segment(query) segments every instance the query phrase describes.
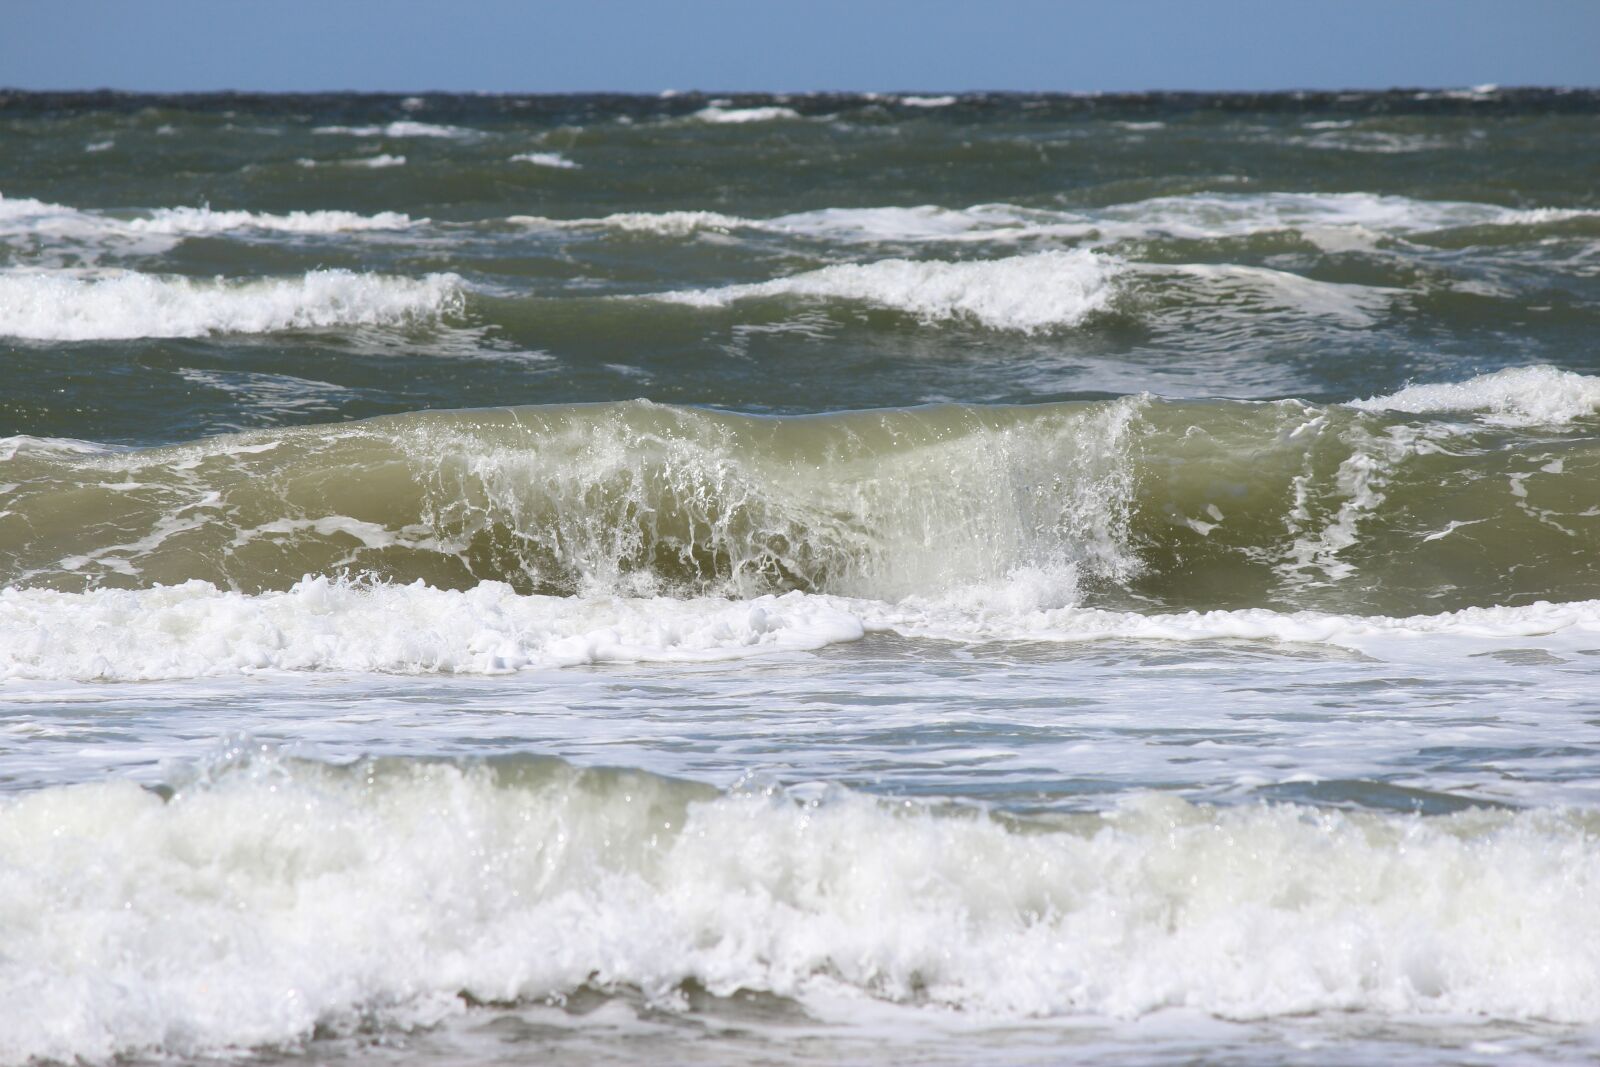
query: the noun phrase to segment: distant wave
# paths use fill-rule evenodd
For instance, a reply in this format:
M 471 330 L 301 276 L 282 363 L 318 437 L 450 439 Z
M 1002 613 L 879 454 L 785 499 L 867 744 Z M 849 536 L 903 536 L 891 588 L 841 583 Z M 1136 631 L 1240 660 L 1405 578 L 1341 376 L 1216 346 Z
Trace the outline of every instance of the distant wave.
M 555 152 L 528 152 L 514 155 L 509 158 L 513 162 L 524 162 L 540 166 L 558 169 L 580 169 L 580 165 Z
M 320 269 L 298 277 L 240 281 L 208 280 L 127 272 L 100 276 L 83 276 L 64 272 L 0 273 L 0 335 L 37 340 L 74 341 L 155 337 L 192 337 L 229 333 L 259 333 L 356 325 L 390 325 L 431 320 L 460 306 L 462 298 L 460 280 L 451 274 L 432 274 L 416 279 Z
M 159 254 L 183 238 L 229 234 L 302 236 L 405 230 L 427 222 L 396 211 L 366 215 L 343 210 L 292 211 L 280 214 L 251 211 L 214 209 L 208 206 L 159 208 L 133 213 L 90 211 L 28 198 L 0 198 L 0 242 L 28 247 L 38 242 L 56 246 Z M 401 156 L 356 163 L 387 166 L 405 162 Z
M 382 125 L 349 126 L 335 125 L 315 127 L 311 132 L 322 135 L 342 135 L 372 137 L 468 139 L 483 136 L 482 131 L 456 126 L 442 125 L 406 120 L 401 120 Z
M 789 297 L 857 300 L 915 315 L 925 321 L 966 320 L 989 328 L 1031 333 L 1054 327 L 1074 326 L 1110 305 L 1119 264 L 1105 257 L 1082 250 L 1069 252 L 1055 251 L 990 261 L 945 262 L 892 259 L 863 264 L 843 264 L 765 282 L 653 294 L 651 299 L 702 307 L 718 307 L 744 300 Z
M 767 218 L 750 218 L 708 211 L 627 212 L 592 218 L 562 219 L 515 216 L 524 225 L 576 230 L 614 230 L 684 237 L 700 231 L 743 231 L 794 235 L 848 243 L 971 243 L 1058 239 L 1104 244 L 1118 241 L 1157 239 L 1207 240 L 1292 230 L 1334 250 L 1361 245 L 1365 235 L 1413 236 L 1456 229 L 1545 226 L 1600 217 L 1591 209 L 1540 208 L 1524 209 L 1470 202 L 1432 201 L 1365 193 L 1286 193 L 1240 194 L 1201 193 L 1178 197 L 1163 197 L 1074 210 L 990 203 L 955 209 L 936 205 L 824 208 Z
M 689 118 L 701 122 L 715 124 L 748 124 L 801 119 L 800 113 L 792 108 L 779 106 L 769 106 L 745 108 L 735 108 L 712 105 L 693 113 Z
M 146 217 L 115 221 L 99 215 L 97 223 L 125 229 L 129 232 L 180 235 L 197 235 L 255 230 L 267 232 L 302 234 L 332 233 L 407 229 L 419 221 L 404 213 L 385 212 L 369 215 L 334 210 L 296 211 L 281 214 L 180 207 L 153 210 Z M 388 165 L 362 160 L 362 166 Z

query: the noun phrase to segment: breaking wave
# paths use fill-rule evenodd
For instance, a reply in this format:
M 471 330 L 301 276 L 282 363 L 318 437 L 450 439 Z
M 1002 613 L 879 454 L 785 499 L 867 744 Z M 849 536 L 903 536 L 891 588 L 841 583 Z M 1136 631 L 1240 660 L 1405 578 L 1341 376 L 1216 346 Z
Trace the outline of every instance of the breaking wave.
M 429 1025 L 478 1005 L 532 1002 L 579 992 L 636 994 L 660 1011 L 683 1010 L 690 987 L 721 997 L 752 990 L 799 1002 L 863 999 L 918 1012 L 957 1010 L 994 1021 L 1055 1017 L 1128 1018 L 1175 1007 L 1231 1019 L 1358 1011 L 1592 1023 L 1600 1019 L 1600 974 L 1593 956 L 1600 857 L 1592 814 L 1480 810 L 1428 818 L 1261 806 L 1219 809 L 1147 794 L 1107 814 L 1010 818 L 836 791 L 809 800 L 775 789 L 725 791 L 630 770 L 582 770 L 556 760 L 514 756 L 481 763 L 379 759 L 337 767 L 240 747 L 157 793 L 126 782 L 48 788 L 4 799 L 0 854 L 7 901 L 0 972 L 12 1023 L 0 1037 L 0 1061 L 108 1059 L 122 1054 L 297 1046 L 317 1035 Z
M 1033 333 L 1049 328 L 1074 326 L 1110 305 L 1119 264 L 1095 253 L 1080 250 L 1047 252 L 992 261 L 945 262 L 890 259 L 864 264 L 843 264 L 765 282 L 654 294 L 650 299 L 701 307 L 721 307 L 738 301 L 792 297 L 854 300 L 907 313 L 924 321 L 965 320 L 994 329 Z
M 449 274 L 432 274 L 415 279 L 333 270 L 312 270 L 297 278 L 228 281 L 126 272 L 89 276 L 67 272 L 16 272 L 0 275 L 0 335 L 36 340 L 73 341 L 159 337 L 195 337 L 219 334 L 253 334 L 362 325 L 401 325 L 429 322 L 460 309 L 464 297 L 459 277 Z
M 15 438 L 0 448 L 0 582 L 69 591 L 202 581 L 247 593 L 286 590 L 304 575 L 348 574 L 454 590 L 501 581 L 520 594 L 745 598 L 795 591 L 890 603 L 964 596 L 1014 614 L 1068 607 L 1151 613 L 1251 609 L 1395 617 L 1600 598 L 1600 450 L 1594 445 L 1594 380 L 1545 368 L 1519 368 L 1448 387 L 1450 411 L 1432 413 L 1413 390 L 1355 405 L 1171 401 L 1140 398 L 1017 407 L 950 406 L 772 418 L 635 402 L 409 414 L 331 426 L 271 430 L 141 451 L 81 451 Z

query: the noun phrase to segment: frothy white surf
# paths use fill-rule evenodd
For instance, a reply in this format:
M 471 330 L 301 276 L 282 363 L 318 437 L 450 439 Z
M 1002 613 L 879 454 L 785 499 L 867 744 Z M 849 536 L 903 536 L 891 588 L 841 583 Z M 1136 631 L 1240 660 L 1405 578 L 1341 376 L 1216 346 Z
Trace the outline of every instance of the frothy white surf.
M 513 155 L 510 159 L 514 162 L 522 162 L 555 169 L 580 169 L 580 165 L 568 159 L 559 153 L 549 152 L 529 152 Z
M 927 96 L 908 95 L 899 98 L 897 102 L 904 106 L 920 108 L 938 108 L 950 106 L 957 102 L 957 97 L 951 95 Z
M 1529 638 L 1564 645 L 1593 643 L 1600 634 L 1600 600 L 1481 608 L 1400 618 L 1260 609 L 1148 614 L 1056 605 L 1075 596 L 1072 573 L 1029 568 L 1000 581 L 895 603 L 798 592 L 749 599 L 519 596 L 501 582 L 486 582 L 468 591 L 435 589 L 419 582 L 406 586 L 369 585 L 309 576 L 285 591 L 246 596 L 199 581 L 141 590 L 97 590 L 85 593 L 9 588 L 0 591 L 0 679 L 131 681 L 219 676 L 267 670 L 486 674 L 597 663 L 715 661 L 814 649 L 879 633 L 966 643 L 1006 641 L 1253 641 L 1331 645 L 1362 650 L 1382 658 L 1418 649 L 1441 656 L 1482 651 L 1486 644 L 1513 647 Z M 369 532 L 360 524 L 347 519 L 338 530 L 358 538 Z
M 1424 413 L 1457 411 L 1474 413 L 1485 423 L 1509 427 L 1556 426 L 1594 415 L 1600 408 L 1600 378 L 1564 371 L 1548 366 L 1510 368 L 1461 382 L 1409 386 L 1394 393 L 1353 402 L 1351 406 L 1362 410 Z
M 993 1021 L 1056 1016 L 1128 1018 L 1175 1006 L 1228 1019 L 1359 1011 L 1593 1022 L 1600 1018 L 1600 975 L 1591 948 L 1599 936 L 1600 853 L 1591 820 L 1580 814 L 1476 812 L 1428 820 L 1268 807 L 1221 810 L 1146 796 L 1109 815 L 1068 817 L 1021 832 L 983 814 L 945 815 L 846 793 L 804 803 L 779 792 L 728 794 L 631 771 L 582 772 L 555 762 L 470 768 L 441 763 L 376 763 L 345 770 L 261 757 L 212 771 L 168 801 L 126 782 L 51 788 L 7 799 L 0 810 L 1 988 L 6 991 L 0 1061 L 103 1059 L 140 1050 L 178 1053 L 305 1042 L 313 1033 L 427 1025 L 467 1010 L 462 994 L 481 1002 L 534 1000 L 588 988 L 638 991 L 661 1011 L 682 1010 L 687 981 L 724 996 L 751 989 L 807 1001 L 900 1003 L 917 1016 L 946 1007 Z
M 957 262 L 892 259 L 863 264 L 838 265 L 771 281 L 705 290 L 687 290 L 654 295 L 650 298 L 700 307 L 722 307 L 741 300 L 786 297 L 854 300 L 911 314 L 924 321 L 965 320 L 991 328 L 1029 333 L 1080 324 L 1092 314 L 1108 309 L 1114 294 L 1113 281 L 1120 268 L 1115 261 L 1085 250 L 1047 252 L 998 260 Z
M 432 274 L 416 279 L 319 269 L 299 277 L 245 281 L 205 280 L 131 272 L 89 277 L 62 272 L 0 274 L 0 335 L 39 340 L 73 341 L 154 337 L 191 337 L 230 333 L 256 333 L 362 325 L 397 325 L 431 320 L 460 308 L 463 299 L 460 279 L 450 274 Z

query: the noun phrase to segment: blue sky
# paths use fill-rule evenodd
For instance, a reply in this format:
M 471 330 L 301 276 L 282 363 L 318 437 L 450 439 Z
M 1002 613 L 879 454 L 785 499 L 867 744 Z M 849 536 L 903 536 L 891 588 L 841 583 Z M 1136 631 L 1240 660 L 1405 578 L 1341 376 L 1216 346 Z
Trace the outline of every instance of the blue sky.
M 938 0 L 742 0 L 588 0 L 566 3 L 489 0 L 7 0 L 6 34 L 0 38 L 0 86 L 42 89 L 108 87 L 133 90 L 463 90 L 544 92 L 610 90 L 1033 90 L 1248 89 L 1500 85 L 1600 86 L 1600 0 L 997 0 L 957 3 Z

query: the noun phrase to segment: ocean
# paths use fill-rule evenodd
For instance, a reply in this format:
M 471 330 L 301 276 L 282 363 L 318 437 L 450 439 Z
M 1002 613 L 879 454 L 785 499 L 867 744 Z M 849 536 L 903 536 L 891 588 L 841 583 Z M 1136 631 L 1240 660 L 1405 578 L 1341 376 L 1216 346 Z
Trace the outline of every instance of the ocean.
M 1592 1063 L 1600 1043 L 1600 91 L 1474 90 L 1228 95 L 146 95 L 0 93 L 0 1064 L 1370 1064 Z

